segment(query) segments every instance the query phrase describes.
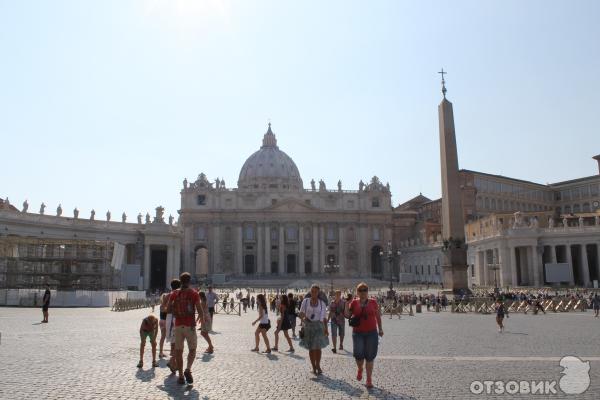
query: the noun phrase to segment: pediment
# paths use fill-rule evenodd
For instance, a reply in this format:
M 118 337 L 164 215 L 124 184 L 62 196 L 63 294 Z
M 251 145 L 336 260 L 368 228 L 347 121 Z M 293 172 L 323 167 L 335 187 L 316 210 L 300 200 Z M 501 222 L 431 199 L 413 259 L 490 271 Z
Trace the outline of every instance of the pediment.
M 270 205 L 270 206 L 265 208 L 265 211 L 284 212 L 318 211 L 318 209 L 313 206 L 306 203 L 300 200 L 292 198 L 288 198 L 280 200 L 275 204 Z

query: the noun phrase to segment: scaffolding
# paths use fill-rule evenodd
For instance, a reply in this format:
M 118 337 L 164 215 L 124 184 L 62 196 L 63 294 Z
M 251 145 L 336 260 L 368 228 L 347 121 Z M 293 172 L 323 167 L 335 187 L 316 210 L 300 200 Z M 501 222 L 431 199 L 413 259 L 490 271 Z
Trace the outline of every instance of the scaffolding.
M 0 288 L 42 288 L 47 284 L 56 289 L 69 290 L 73 289 L 102 290 L 115 289 L 120 286 L 121 276 L 120 271 L 111 266 L 111 261 L 115 244 L 110 241 L 81 240 L 77 239 L 52 239 L 9 235 L 0 237 Z

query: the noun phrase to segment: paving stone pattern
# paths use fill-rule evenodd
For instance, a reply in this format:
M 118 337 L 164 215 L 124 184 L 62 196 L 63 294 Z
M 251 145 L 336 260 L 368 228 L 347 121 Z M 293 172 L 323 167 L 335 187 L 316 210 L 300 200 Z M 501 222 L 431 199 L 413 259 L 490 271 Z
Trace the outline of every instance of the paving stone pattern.
M 150 309 L 117 313 L 104 308 L 50 309 L 50 324 L 40 324 L 41 310 L 28 308 L 0 308 L 1 355 L 0 372 L 0 399 L 162 399 L 171 398 L 194 399 L 420 399 L 557 398 L 600 399 L 600 320 L 593 317 L 591 312 L 581 313 L 537 315 L 512 315 L 507 321 L 507 332 L 498 334 L 493 315 L 426 313 L 391 320 L 384 318 L 385 335 L 381 343 L 374 374 L 375 389 L 368 390 L 355 379 L 356 369 L 351 353 L 351 336 L 345 338 L 346 351 L 336 354 L 325 348 L 322 363 L 325 374 L 315 378 L 310 372 L 308 354 L 295 343 L 296 353 L 255 354 L 249 351 L 253 344 L 252 319 L 256 318 L 256 310 L 240 316 L 216 315 L 214 323 L 215 354 L 208 356 L 201 353 L 206 344 L 199 335 L 199 353 L 193 368 L 194 386 L 179 386 L 162 359 L 159 368 L 151 369 L 150 346 L 146 347 L 145 367 L 137 370 L 140 322 Z M 563 394 L 557 386 L 558 393 L 552 396 L 473 394 L 469 388 L 472 381 L 499 380 L 560 380 L 559 358 L 566 355 L 574 355 L 590 361 L 591 385 L 585 393 L 576 396 Z M 287 344 L 282 340 L 279 350 L 287 350 Z M 273 341 L 273 330 L 268 334 Z

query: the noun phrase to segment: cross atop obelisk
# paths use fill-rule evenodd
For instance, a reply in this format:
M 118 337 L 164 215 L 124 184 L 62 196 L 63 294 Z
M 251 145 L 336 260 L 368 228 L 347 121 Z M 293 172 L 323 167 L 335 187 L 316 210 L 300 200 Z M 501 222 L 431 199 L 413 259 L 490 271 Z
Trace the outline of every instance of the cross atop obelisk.
M 442 78 L 442 82 L 441 80 L 442 86 L 442 92 L 445 99 L 446 95 L 447 90 L 445 86 L 445 82 L 444 75 L 448 73 L 444 71 L 443 68 L 437 73 L 441 74 Z

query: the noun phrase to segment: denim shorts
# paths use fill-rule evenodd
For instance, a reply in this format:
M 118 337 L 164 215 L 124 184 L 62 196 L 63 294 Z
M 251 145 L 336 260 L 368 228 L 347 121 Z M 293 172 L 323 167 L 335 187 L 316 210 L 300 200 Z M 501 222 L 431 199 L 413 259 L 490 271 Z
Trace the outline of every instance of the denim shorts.
M 331 336 L 334 337 L 341 336 L 345 336 L 345 320 L 343 324 L 339 325 L 332 320 L 330 322 Z
M 353 332 L 352 336 L 353 340 L 353 355 L 355 359 L 360 360 L 365 359 L 368 363 L 374 360 L 377 354 L 379 341 L 378 338 L 378 334 L 376 330 L 369 332 Z

